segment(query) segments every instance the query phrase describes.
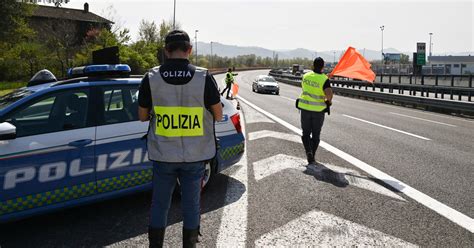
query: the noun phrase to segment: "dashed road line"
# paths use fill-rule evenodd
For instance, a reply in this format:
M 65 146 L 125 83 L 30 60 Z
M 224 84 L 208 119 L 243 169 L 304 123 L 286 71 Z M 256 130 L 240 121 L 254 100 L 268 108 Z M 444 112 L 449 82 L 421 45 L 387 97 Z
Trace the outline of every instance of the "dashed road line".
M 380 127 L 397 132 L 404 134 L 424 140 L 428 141 L 432 140 L 430 139 L 419 135 L 413 134 L 408 132 L 393 128 L 383 125 L 369 121 L 355 117 L 348 115 L 344 114 L 341 116 L 343 116 L 356 120 L 373 125 Z
M 457 127 L 457 126 L 450 124 L 445 123 L 431 120 L 426 119 L 412 116 L 402 114 L 393 112 L 391 112 L 389 113 L 395 115 L 409 118 L 423 121 L 437 124 L 453 127 Z
M 375 102 L 366 100 L 362 100 L 349 97 L 344 97 L 344 99 L 361 102 L 382 107 L 395 109 L 400 111 L 401 110 L 415 113 L 420 114 L 427 115 L 444 118 L 449 119 L 456 121 L 461 121 L 470 123 L 474 123 L 474 121 L 470 120 L 460 117 L 454 117 L 447 115 L 433 113 L 429 113 L 425 111 L 421 110 L 417 110 L 406 107 L 394 105 L 392 105 L 384 103 Z
M 356 158 L 353 156 L 321 140 L 320 146 L 330 152 L 354 165 L 356 167 L 377 178 L 421 204 L 429 208 L 474 234 L 474 220 L 470 217 L 419 191 L 397 179 Z M 240 100 L 261 113 L 280 124 L 294 132 L 298 135 L 302 135 L 302 130 L 296 127 L 276 116 L 266 111 L 245 99 L 239 96 Z

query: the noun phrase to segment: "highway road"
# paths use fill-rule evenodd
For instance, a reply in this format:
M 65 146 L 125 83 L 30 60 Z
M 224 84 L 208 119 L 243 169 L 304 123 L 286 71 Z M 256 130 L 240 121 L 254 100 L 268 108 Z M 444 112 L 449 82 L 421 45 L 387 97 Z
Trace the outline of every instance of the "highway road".
M 251 92 L 251 83 L 255 77 L 268 71 L 240 72 L 236 79 L 240 87 L 239 96 L 247 141 L 245 155 L 239 163 L 215 177 L 202 199 L 202 235 L 200 247 L 291 247 L 296 245 L 320 247 L 374 246 L 407 247 L 423 246 L 432 247 L 472 247 L 474 243 L 474 202 L 472 180 L 474 169 L 474 121 L 466 119 L 345 97 L 335 96 L 330 116 L 326 116 L 322 134 L 322 142 L 317 154 L 318 166 L 306 166 L 303 149 L 299 135 L 299 114 L 293 105 L 300 92 L 299 87 L 281 84 L 280 95 L 260 94 Z M 142 193 L 127 197 L 32 218 L 0 227 L 0 247 L 145 247 L 147 243 L 147 229 L 150 193 Z M 170 247 L 180 247 L 182 222 L 179 199 L 174 199 L 166 236 L 166 244 Z M 215 77 L 222 87 L 222 74 Z

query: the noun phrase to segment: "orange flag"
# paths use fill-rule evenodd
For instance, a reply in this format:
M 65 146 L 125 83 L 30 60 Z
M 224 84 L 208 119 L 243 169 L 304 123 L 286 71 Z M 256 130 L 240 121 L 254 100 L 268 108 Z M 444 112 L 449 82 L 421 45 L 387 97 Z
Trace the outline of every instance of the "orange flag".
M 232 89 L 232 93 L 234 97 L 238 94 L 239 88 L 238 84 L 236 83 L 234 83 Z
M 349 47 L 344 54 L 338 63 L 328 77 L 338 76 L 366 81 L 373 83 L 376 77 L 375 73 L 371 69 L 371 65 L 354 47 Z

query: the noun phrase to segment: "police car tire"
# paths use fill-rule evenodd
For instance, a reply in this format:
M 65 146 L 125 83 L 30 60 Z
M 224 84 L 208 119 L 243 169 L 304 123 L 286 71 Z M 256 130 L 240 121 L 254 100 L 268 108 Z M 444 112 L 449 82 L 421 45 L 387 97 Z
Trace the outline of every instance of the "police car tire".
M 207 163 L 206 164 L 206 168 L 204 173 L 205 178 L 202 187 L 201 192 L 203 192 L 207 189 L 210 182 L 211 182 L 215 175 L 215 169 L 216 164 L 215 159 Z M 179 179 L 178 178 L 177 183 L 175 189 L 175 194 L 180 196 L 181 195 L 181 191 Z M 206 177 L 207 175 L 207 179 L 206 181 Z

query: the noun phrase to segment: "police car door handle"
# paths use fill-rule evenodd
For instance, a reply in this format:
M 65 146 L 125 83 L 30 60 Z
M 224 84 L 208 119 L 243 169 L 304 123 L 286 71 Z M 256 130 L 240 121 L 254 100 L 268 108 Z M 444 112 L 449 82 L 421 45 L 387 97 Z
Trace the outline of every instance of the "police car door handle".
M 79 140 L 71 142 L 67 145 L 77 147 L 82 147 L 92 143 L 92 140 L 90 139 L 82 139 L 84 140 Z

